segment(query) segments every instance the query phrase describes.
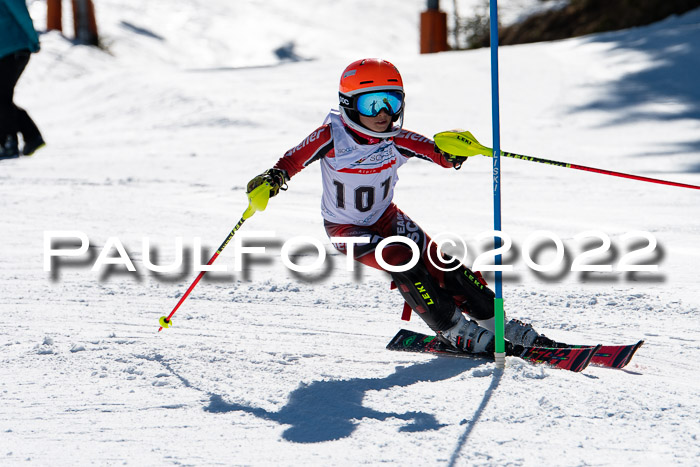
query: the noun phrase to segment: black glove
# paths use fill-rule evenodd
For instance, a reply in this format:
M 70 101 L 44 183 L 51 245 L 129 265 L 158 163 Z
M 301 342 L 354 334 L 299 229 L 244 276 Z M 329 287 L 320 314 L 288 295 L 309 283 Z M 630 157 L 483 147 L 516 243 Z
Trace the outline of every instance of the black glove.
M 468 159 L 463 156 L 456 156 L 453 154 L 449 154 L 437 147 L 437 143 L 435 146 L 435 152 L 442 155 L 445 159 L 448 162 L 457 170 L 461 169 L 463 164 Z
M 452 164 L 455 169 L 459 170 L 464 162 L 467 160 L 467 157 L 459 156 L 450 154 L 443 151 L 439 149 L 437 145 L 434 145 L 435 152 L 441 154 L 445 160 Z
M 263 173 L 253 178 L 247 185 L 247 189 L 246 193 L 250 193 L 257 187 L 267 181 L 270 185 L 270 197 L 276 196 L 280 190 L 284 191 L 288 188 L 286 183 L 289 179 L 286 171 L 280 169 L 272 168 L 267 170 Z

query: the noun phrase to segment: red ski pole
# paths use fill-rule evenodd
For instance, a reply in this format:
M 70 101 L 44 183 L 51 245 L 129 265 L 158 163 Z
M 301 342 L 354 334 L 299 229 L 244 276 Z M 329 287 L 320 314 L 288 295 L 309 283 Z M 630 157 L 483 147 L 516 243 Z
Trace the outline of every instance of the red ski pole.
M 476 155 L 483 155 L 489 157 L 493 157 L 493 150 L 480 144 L 473 135 L 467 131 L 447 131 L 439 133 L 434 136 L 435 142 L 439 149 L 449 154 L 465 157 L 470 157 Z M 522 155 L 503 151 L 500 151 L 501 156 L 568 168 L 648 182 L 673 186 L 700 190 L 700 186 L 652 178 L 574 164 Z
M 502 151 L 501 156 L 558 166 L 580 170 L 625 178 L 647 182 L 694 189 L 700 189 L 700 186 L 693 185 L 653 178 L 619 172 L 580 165 L 527 156 Z
M 252 190 L 248 195 L 249 205 L 236 225 L 231 231 L 228 236 L 208 262 L 207 266 L 213 264 L 220 254 L 228 244 L 238 230 L 248 218 L 249 218 L 257 211 L 264 211 L 269 200 L 271 185 L 267 182 L 264 183 Z M 206 271 L 201 271 L 180 299 L 172 310 L 168 316 L 162 316 L 159 320 L 160 326 L 158 330 L 159 332 L 164 328 L 172 327 L 172 317 L 204 275 Z

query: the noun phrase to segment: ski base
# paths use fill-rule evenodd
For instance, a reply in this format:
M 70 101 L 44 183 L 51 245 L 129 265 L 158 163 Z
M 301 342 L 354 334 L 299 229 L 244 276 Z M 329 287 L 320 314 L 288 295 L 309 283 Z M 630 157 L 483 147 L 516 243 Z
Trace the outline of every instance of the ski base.
M 579 372 L 586 368 L 595 354 L 600 350 L 601 346 L 591 346 L 555 348 L 548 348 L 526 347 L 515 345 L 509 345 L 506 350 L 506 355 L 518 357 L 533 363 L 544 363 L 559 368 Z M 443 344 L 437 337 L 402 329 L 396 335 L 389 343 L 386 348 L 390 350 L 426 353 L 447 356 L 484 360 L 493 360 L 493 354 L 489 353 L 474 354 L 460 351 Z

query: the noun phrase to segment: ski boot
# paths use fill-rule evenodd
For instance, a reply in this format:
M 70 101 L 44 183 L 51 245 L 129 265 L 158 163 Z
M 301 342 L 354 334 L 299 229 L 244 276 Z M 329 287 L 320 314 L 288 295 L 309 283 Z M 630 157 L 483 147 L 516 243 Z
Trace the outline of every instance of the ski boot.
M 34 154 L 38 150 L 45 146 L 46 144 L 41 135 L 35 137 L 27 140 L 26 139 L 23 147 L 22 152 L 24 156 L 30 156 Z
M 19 157 L 18 142 L 16 134 L 8 134 L 4 140 L 0 141 L 0 159 L 10 159 Z
M 437 333 L 438 338 L 444 343 L 459 350 L 471 353 L 493 353 L 495 344 L 494 334 L 489 330 L 479 326 L 477 322 L 472 320 L 467 320 L 459 308 L 455 312 L 453 318 L 453 325 L 449 328 Z
M 563 345 L 551 339 L 547 338 L 544 334 L 540 334 L 532 328 L 532 324 L 528 324 L 516 319 L 510 319 L 505 325 L 504 338 L 513 344 L 529 347 L 544 347 L 551 348 L 562 347 Z

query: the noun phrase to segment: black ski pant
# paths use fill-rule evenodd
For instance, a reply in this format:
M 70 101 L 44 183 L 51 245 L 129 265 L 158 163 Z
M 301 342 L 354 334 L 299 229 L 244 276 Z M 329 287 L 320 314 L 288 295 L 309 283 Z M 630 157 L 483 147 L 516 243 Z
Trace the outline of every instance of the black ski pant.
M 21 133 L 25 142 L 39 138 L 41 135 L 39 130 L 34 122 L 25 110 L 14 104 L 14 89 L 16 84 L 27 65 L 31 54 L 29 50 L 23 50 L 15 52 L 0 58 L 0 139 L 3 143 L 8 135 L 14 135 Z
M 414 267 L 406 271 L 390 273 L 394 282 L 408 305 L 415 310 L 431 329 L 436 332 L 446 330 L 453 324 L 452 319 L 457 306 L 474 320 L 488 320 L 494 316 L 494 293 L 489 289 L 482 277 L 446 254 L 441 259 L 435 245 L 424 231 L 404 213 L 392 203 L 377 221 L 372 226 L 359 226 L 348 224 L 335 224 L 328 221 L 323 222 L 329 237 L 365 237 L 371 240 L 367 243 L 356 245 L 353 250 L 354 258 L 365 265 L 379 269 L 383 269 L 375 259 L 375 249 L 383 239 L 392 236 L 403 236 L 413 241 L 421 252 L 421 259 Z M 412 258 L 412 252 L 408 246 L 399 243 L 387 246 L 381 253 L 386 262 L 394 266 L 406 264 Z M 447 272 L 439 270 L 431 263 L 429 256 L 435 261 L 440 260 Z M 347 255 L 347 246 L 341 242 L 333 245 Z

